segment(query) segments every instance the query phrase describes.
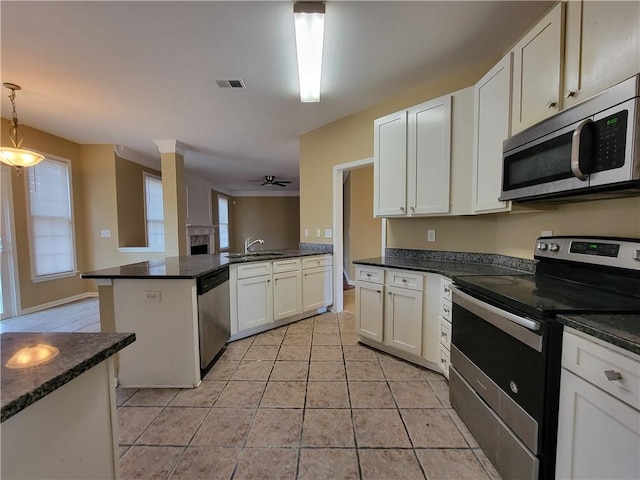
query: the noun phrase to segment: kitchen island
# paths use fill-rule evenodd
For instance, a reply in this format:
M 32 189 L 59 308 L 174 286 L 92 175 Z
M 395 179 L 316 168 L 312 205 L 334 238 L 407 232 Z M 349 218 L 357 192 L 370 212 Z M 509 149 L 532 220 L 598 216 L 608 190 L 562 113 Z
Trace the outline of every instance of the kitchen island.
M 260 267 L 275 261 L 322 255 L 322 252 L 310 249 L 255 252 L 249 255 L 235 255 L 225 254 L 170 257 L 84 273 L 81 277 L 94 279 L 99 287 L 102 330 L 131 331 L 137 334 L 136 345 L 119 355 L 118 382 L 125 387 L 193 388 L 200 384 L 202 371 L 206 366 L 201 364 L 201 326 L 199 322 L 199 310 L 204 304 L 202 295 L 202 280 L 216 274 L 228 274 L 231 280 L 225 286 L 231 293 L 218 295 L 219 302 L 226 301 L 227 333 L 233 335 L 238 333 L 237 304 L 248 305 L 259 305 L 262 299 L 252 298 L 250 302 L 239 300 L 236 294 L 236 283 L 235 271 L 241 268 Z M 106 316 L 103 312 L 112 312 L 112 325 L 105 325 Z M 259 289 L 252 286 L 250 290 L 255 298 Z M 255 286 L 254 279 L 263 279 L 264 275 L 250 280 Z M 270 325 L 251 327 L 267 329 Z M 207 310 L 216 308 L 208 305 Z
M 1 334 L 1 406 L 1 452 L 2 478 L 21 478 L 40 479 L 63 478 L 70 479 L 117 478 L 119 469 L 113 355 L 135 341 L 135 335 L 130 333 L 20 333 Z

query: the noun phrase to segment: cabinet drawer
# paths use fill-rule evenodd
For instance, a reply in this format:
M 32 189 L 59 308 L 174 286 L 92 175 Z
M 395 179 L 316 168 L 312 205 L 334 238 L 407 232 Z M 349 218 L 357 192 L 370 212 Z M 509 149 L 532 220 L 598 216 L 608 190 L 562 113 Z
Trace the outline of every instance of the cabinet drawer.
M 380 268 L 372 267 L 364 267 L 356 266 L 356 281 L 364 281 L 379 284 L 384 284 L 384 269 Z
M 295 271 L 301 269 L 301 262 L 300 258 L 295 258 L 291 259 L 274 261 L 272 267 L 274 275 L 276 273 Z
M 311 256 L 302 258 L 302 263 L 303 269 L 320 267 L 323 266 L 332 266 L 332 255 L 324 255 L 322 256 Z
M 271 262 L 261 262 L 259 263 L 250 263 L 237 266 L 237 278 L 240 279 L 258 276 L 263 275 L 267 275 L 272 273 L 272 269 Z
M 612 348 L 613 346 L 592 337 L 583 336 L 574 330 L 565 328 L 563 340 L 562 366 L 628 404 L 636 409 L 640 409 L 640 357 L 629 352 L 621 352 Z M 622 378 L 609 380 L 606 371 L 612 376 L 618 374 Z
M 440 303 L 440 313 L 441 317 L 445 319 L 451 323 L 451 319 L 452 305 L 450 301 L 443 298 Z
M 445 347 L 441 344 L 439 346 L 440 353 L 439 358 L 439 365 L 441 370 L 447 379 L 449 377 L 450 355 L 450 350 Z
M 443 277 L 441 279 L 441 296 L 446 299 L 450 301 L 451 299 L 451 280 L 447 278 Z
M 450 349 L 451 333 L 451 323 L 440 316 L 439 318 L 440 334 L 439 339 L 440 343 L 448 349 Z
M 423 291 L 423 283 L 424 279 L 423 275 L 402 271 L 388 270 L 386 280 L 388 285 L 420 291 Z

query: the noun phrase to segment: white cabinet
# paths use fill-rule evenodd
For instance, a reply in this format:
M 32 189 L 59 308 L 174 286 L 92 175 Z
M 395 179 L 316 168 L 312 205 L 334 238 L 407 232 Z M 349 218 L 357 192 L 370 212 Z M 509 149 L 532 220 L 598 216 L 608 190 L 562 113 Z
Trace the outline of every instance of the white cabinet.
M 333 284 L 332 265 L 333 263 L 331 255 L 322 255 L 320 256 L 314 256 L 304 257 L 302 261 L 303 272 L 302 287 L 303 312 L 308 312 L 333 305 Z
M 440 284 L 439 313 L 438 317 L 439 331 L 439 356 L 438 363 L 441 370 L 445 377 L 449 378 L 450 354 L 451 330 L 451 315 L 452 311 L 451 296 L 451 280 L 442 276 Z
M 569 1 L 566 7 L 566 22 L 564 76 L 564 85 L 563 92 L 566 108 L 640 72 L 640 1 L 618 1 L 614 2 L 602 1 Z
M 272 322 L 273 320 L 273 291 L 271 281 L 271 275 L 259 275 L 261 276 L 239 279 L 237 282 L 237 304 L 238 326 L 240 330 L 248 329 Z
M 558 3 L 546 16 L 523 37 L 514 48 L 513 103 L 512 132 L 516 133 L 558 112 L 562 106 L 560 96 L 563 50 L 564 3 Z
M 397 348 L 416 355 L 421 355 L 422 331 L 422 291 L 418 291 L 402 288 L 387 285 L 384 312 L 384 334 L 383 343 L 389 346 Z
M 449 186 L 451 143 L 451 96 L 447 95 L 402 111 L 391 114 L 374 121 L 374 216 L 379 217 L 437 214 L 449 212 Z
M 273 320 L 276 321 L 302 313 L 302 283 L 301 262 L 299 258 L 273 262 Z
M 402 216 L 406 214 L 407 150 L 407 111 L 402 111 L 391 114 L 374 121 L 374 214 L 379 217 Z
M 384 294 L 384 286 L 382 285 L 364 282 L 356 282 L 355 292 L 356 298 L 356 327 L 359 335 L 366 337 L 379 342 L 383 341 Z
M 500 202 L 498 199 L 501 193 L 502 181 L 502 163 L 503 141 L 509 137 L 511 132 L 511 103 L 512 65 L 513 53 L 510 52 L 477 83 L 474 88 L 474 100 L 475 108 L 474 112 L 473 169 L 473 194 L 472 207 L 474 213 L 487 213 L 508 210 L 511 202 Z
M 640 478 L 640 463 L 637 456 L 640 451 L 640 356 L 628 352 L 572 329 L 565 329 L 563 345 L 556 469 L 556 477 L 560 479 L 609 478 Z

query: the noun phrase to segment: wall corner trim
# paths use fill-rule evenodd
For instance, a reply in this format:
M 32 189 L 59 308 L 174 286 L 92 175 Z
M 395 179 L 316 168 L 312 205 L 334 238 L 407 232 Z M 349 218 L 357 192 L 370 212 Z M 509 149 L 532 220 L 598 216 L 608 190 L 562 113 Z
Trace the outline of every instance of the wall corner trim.
M 187 150 L 187 145 L 175 139 L 166 139 L 162 140 L 155 140 L 154 142 L 158 147 L 160 153 L 175 153 L 180 155 L 184 157 L 184 155 Z

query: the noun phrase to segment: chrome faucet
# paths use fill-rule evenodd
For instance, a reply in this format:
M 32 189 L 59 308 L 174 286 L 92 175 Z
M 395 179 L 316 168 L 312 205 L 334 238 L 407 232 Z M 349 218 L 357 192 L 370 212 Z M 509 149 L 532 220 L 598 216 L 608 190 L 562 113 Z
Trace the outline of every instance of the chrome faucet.
M 249 253 L 252 246 L 256 244 L 264 244 L 264 240 L 262 239 L 256 239 L 252 241 L 253 237 L 249 236 L 244 242 L 244 253 Z

